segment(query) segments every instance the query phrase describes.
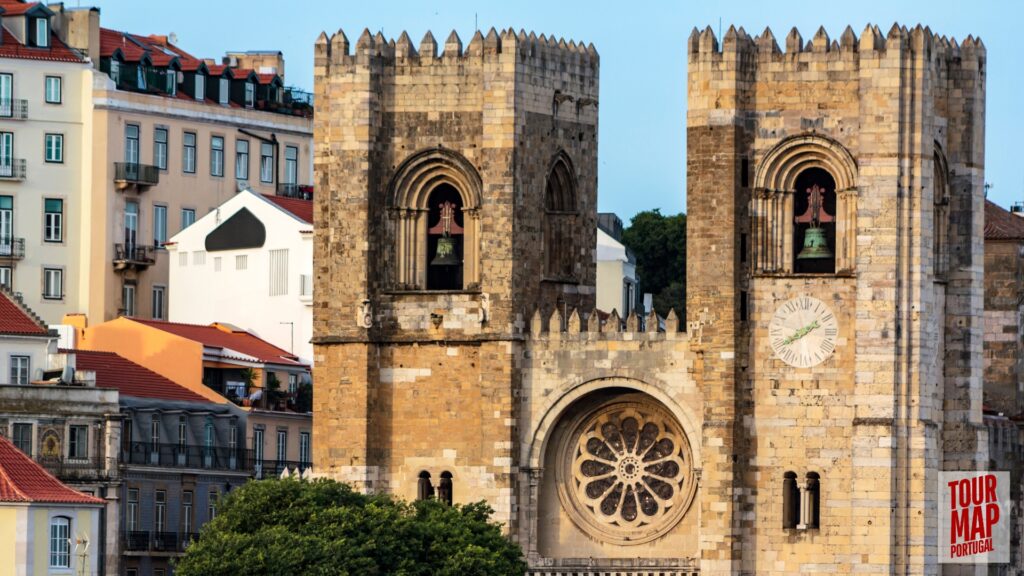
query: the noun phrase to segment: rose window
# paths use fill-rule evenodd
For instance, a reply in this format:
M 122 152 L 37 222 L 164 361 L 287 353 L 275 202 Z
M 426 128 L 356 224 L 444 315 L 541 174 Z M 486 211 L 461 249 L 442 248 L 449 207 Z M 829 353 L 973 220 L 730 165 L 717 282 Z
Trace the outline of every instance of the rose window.
M 663 533 L 678 521 L 693 496 L 692 466 L 688 442 L 673 418 L 662 409 L 636 403 L 620 403 L 604 407 L 584 420 L 565 446 L 571 461 L 567 495 L 576 509 L 575 518 L 610 539 L 624 543 L 638 543 L 652 539 Z

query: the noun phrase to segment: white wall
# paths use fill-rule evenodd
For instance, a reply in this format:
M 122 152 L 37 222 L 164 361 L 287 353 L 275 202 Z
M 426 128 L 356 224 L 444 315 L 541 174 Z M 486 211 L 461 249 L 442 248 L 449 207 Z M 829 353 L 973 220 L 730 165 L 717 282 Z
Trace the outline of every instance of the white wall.
M 0 385 L 11 385 L 11 356 L 30 356 L 29 381 L 35 379 L 40 375 L 39 370 L 47 368 L 48 356 L 50 343 L 56 341 L 45 338 L 31 338 L 0 335 Z
M 625 279 L 629 279 L 636 283 L 635 265 L 629 262 L 624 245 L 602 230 L 598 228 L 597 241 L 597 263 L 596 302 L 597 308 L 605 312 L 617 311 L 621 316 L 624 312 L 623 284 Z
M 306 362 L 312 363 L 312 295 L 300 297 L 300 275 L 307 275 L 312 282 L 312 225 L 297 219 L 255 193 L 246 191 L 240 193 L 171 239 L 173 243 L 169 248 L 169 319 L 174 322 L 201 324 L 224 322 L 249 331 L 285 350 L 290 350 Z M 266 227 L 266 240 L 263 248 L 205 253 L 205 263 L 196 264 L 196 252 L 205 252 L 205 237 L 242 207 L 248 208 Z M 270 296 L 269 251 L 279 249 L 288 249 L 287 295 Z M 246 256 L 247 264 L 244 270 L 236 269 L 236 256 Z M 187 253 L 187 264 L 181 264 L 181 253 Z M 294 323 L 294 347 L 292 343 L 292 326 L 286 322 Z M 220 270 L 216 271 L 216 261 L 220 258 Z

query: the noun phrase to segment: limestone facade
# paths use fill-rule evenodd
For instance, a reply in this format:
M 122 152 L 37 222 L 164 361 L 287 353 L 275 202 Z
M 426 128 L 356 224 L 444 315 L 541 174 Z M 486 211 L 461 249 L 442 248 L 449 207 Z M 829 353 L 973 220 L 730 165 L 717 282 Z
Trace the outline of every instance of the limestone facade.
M 981 405 L 984 46 L 970 37 L 959 46 L 924 30 L 867 28 L 859 39 L 849 30 L 835 43 L 822 31 L 806 45 L 795 30 L 783 54 L 769 31 L 755 39 L 731 28 L 721 45 L 710 30 L 690 36 L 689 45 L 687 319 L 662 310 L 665 320 L 598 315 L 594 309 L 597 147 L 598 57 L 593 48 L 510 30 L 476 35 L 465 49 L 453 33 L 440 56 L 430 33 L 415 49 L 405 33 L 396 41 L 364 32 L 353 49 L 342 31 L 316 43 L 314 371 L 318 383 L 314 422 L 314 469 L 333 478 L 412 499 L 450 477 L 453 502 L 488 501 L 527 554 L 533 575 L 658 574 L 938 573 L 935 507 L 937 470 L 971 468 L 988 460 Z M 788 301 L 809 296 L 832 312 L 828 355 L 808 368 L 793 368 L 779 357 L 768 327 Z M 807 226 L 795 222 L 807 173 L 827 184 L 829 269 L 809 269 L 798 257 Z M 458 284 L 439 288 L 432 280 L 441 188 L 460 209 Z M 784 486 L 796 489 L 804 501 L 799 523 L 785 529 Z

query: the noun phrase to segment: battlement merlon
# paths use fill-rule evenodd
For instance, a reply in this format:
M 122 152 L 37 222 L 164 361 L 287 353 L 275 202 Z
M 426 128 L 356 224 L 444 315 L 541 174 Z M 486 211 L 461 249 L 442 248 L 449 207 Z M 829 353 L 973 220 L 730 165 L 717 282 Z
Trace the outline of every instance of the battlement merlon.
M 955 39 L 933 33 L 930 29 L 919 24 L 910 30 L 895 23 L 885 35 L 878 26 L 869 24 L 858 38 L 849 25 L 837 40 L 832 40 L 822 26 L 806 43 L 798 29 L 794 27 L 785 38 L 783 51 L 769 27 L 762 34 L 752 37 L 741 27 L 730 26 L 721 43 L 709 26 L 702 31 L 694 28 L 687 41 L 690 64 L 700 62 L 721 63 L 735 62 L 737 58 L 747 57 L 759 62 L 783 62 L 802 63 L 850 58 L 855 54 L 860 58 L 883 58 L 887 52 L 894 50 L 907 50 L 937 55 L 939 61 L 950 67 L 960 66 L 958 59 L 969 65 L 967 61 L 976 59 L 982 66 L 986 57 L 986 48 L 980 38 L 969 36 L 959 43 Z
M 385 38 L 381 33 L 373 34 L 365 28 L 353 48 L 343 30 L 331 35 L 321 34 L 315 43 L 315 64 L 317 76 L 325 76 L 339 68 L 348 70 L 355 66 L 377 63 L 387 66 L 463 66 L 488 63 L 515 62 L 516 67 L 547 66 L 554 63 L 584 84 L 592 82 L 595 87 L 599 68 L 599 56 L 593 45 L 532 33 L 521 30 L 517 33 L 511 28 L 501 31 L 491 28 L 486 35 L 477 30 L 465 48 L 457 32 L 451 31 L 444 43 L 442 52 L 438 54 L 438 44 L 430 30 L 425 34 L 418 47 L 414 46 L 408 34 L 404 30 L 397 40 Z

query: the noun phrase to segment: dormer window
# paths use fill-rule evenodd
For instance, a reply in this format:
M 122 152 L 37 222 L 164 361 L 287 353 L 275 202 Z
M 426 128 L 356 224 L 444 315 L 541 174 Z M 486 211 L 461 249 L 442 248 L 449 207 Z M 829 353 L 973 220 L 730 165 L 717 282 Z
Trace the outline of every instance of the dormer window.
M 200 101 L 204 101 L 205 89 L 205 76 L 198 72 L 195 76 L 194 96 L 195 100 Z
M 47 18 L 35 18 L 33 25 L 34 38 L 33 44 L 37 47 L 42 47 L 44 48 L 49 46 L 49 24 Z
M 169 68 L 166 72 L 165 77 L 165 89 L 166 93 L 172 96 L 176 95 L 177 81 L 177 74 L 175 70 Z
M 254 105 L 255 99 L 255 85 L 250 82 L 245 82 L 245 106 L 251 109 Z
M 227 105 L 229 101 L 229 79 L 222 77 L 219 80 L 219 91 L 218 95 L 219 99 L 219 103 L 222 105 Z
M 115 83 L 115 85 L 120 83 L 120 64 L 119 60 L 111 58 L 110 63 L 110 76 L 111 80 Z
M 140 63 L 137 68 L 137 88 L 140 90 L 145 90 L 147 86 L 146 81 L 146 74 L 145 67 Z

